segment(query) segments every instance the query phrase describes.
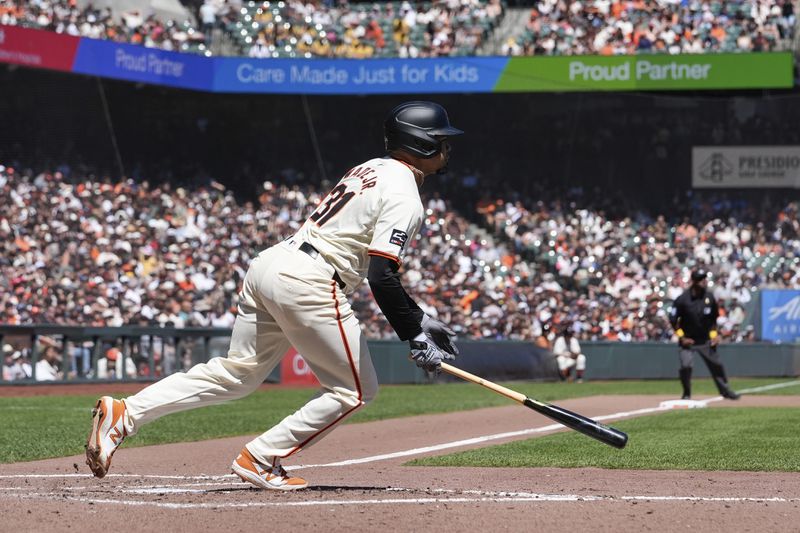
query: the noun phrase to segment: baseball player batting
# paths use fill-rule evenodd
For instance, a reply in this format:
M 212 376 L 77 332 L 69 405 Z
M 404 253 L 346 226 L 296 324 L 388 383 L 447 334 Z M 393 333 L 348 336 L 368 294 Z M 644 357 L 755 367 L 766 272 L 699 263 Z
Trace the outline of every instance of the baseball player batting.
M 451 125 L 445 109 L 432 102 L 415 101 L 402 104 L 391 111 L 384 124 L 387 156 L 364 162 L 348 171 L 294 236 L 261 252 L 252 260 L 243 284 L 228 355 L 193 367 L 188 372 L 173 374 L 121 401 L 105 395 L 97 401 L 86 447 L 87 464 L 97 478 L 107 474 L 114 452 L 126 437 L 134 435 L 142 426 L 170 413 L 221 403 L 243 397 L 260 386 L 291 345 L 302 354 L 322 386 L 317 395 L 292 415 L 245 445 L 231 465 L 233 472 L 249 483 L 264 489 L 291 490 L 307 488 L 306 480 L 287 474 L 280 461 L 315 443 L 356 410 L 374 398 L 379 387 L 366 342 L 347 297 L 367 278 L 375 300 L 400 339 L 409 341 L 411 355 L 418 366 L 428 371 L 439 371 L 441 362 L 455 358 L 454 332 L 444 324 L 426 315 L 403 289 L 398 272 L 405 250 L 422 225 L 424 211 L 418 191 L 426 176 L 445 170 L 450 154 L 449 138 L 464 133 Z

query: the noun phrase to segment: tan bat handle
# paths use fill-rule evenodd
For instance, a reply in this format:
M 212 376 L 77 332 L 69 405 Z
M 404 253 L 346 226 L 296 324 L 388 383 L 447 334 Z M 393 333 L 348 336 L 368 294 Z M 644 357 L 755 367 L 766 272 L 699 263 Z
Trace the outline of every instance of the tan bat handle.
M 449 374 L 453 375 L 462 379 L 482 386 L 520 403 L 524 403 L 527 398 L 525 395 L 502 386 L 465 371 L 443 362 L 441 365 L 441 369 Z

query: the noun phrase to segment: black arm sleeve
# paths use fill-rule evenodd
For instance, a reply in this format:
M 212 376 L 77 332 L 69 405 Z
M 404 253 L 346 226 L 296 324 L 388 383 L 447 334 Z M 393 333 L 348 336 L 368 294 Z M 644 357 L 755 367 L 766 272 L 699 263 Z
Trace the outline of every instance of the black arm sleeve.
M 371 256 L 368 274 L 368 281 L 374 297 L 379 307 L 401 340 L 410 340 L 422 332 L 421 323 L 424 313 L 410 297 L 401 285 L 397 262 L 381 256 Z
M 713 295 L 709 294 L 709 297 L 711 301 L 712 307 L 712 312 L 710 318 L 711 319 L 710 330 L 717 330 L 717 320 L 719 317 L 719 309 L 717 301 Z
M 679 329 L 679 325 L 681 316 L 682 294 L 673 302 L 670 310 L 669 317 L 670 323 L 673 329 L 675 330 Z

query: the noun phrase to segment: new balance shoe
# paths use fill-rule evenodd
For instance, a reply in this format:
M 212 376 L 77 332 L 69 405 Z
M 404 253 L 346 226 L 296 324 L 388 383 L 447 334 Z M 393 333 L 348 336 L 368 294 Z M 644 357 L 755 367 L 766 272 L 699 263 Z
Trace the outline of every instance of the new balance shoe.
M 245 447 L 237 457 L 231 466 L 233 473 L 237 474 L 242 480 L 250 483 L 260 488 L 272 490 L 295 490 L 307 488 L 308 484 L 304 479 L 298 477 L 290 476 L 281 465 L 278 458 L 275 459 L 272 465 L 266 465 L 257 461 Z
M 107 473 L 111 463 L 112 456 L 127 435 L 124 426 L 125 405 L 123 401 L 114 399 L 108 396 L 103 396 L 97 402 L 92 412 L 93 418 L 92 429 L 89 435 L 86 446 L 86 463 L 96 477 L 103 478 Z

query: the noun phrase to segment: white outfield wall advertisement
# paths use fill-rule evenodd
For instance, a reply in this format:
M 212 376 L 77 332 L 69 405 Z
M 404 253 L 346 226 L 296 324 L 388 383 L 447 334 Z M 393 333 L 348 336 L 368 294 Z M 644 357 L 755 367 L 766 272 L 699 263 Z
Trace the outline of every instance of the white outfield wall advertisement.
M 695 146 L 692 150 L 692 184 L 694 188 L 800 188 L 800 146 Z

